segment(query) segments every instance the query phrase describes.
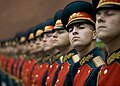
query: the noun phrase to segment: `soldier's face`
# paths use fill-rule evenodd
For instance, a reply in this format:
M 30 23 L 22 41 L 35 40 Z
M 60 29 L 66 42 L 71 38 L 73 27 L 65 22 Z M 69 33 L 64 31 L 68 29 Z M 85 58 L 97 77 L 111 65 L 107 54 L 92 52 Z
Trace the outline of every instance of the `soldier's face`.
M 107 43 L 108 42 L 112 40 L 117 36 L 120 35 L 120 9 L 119 11 L 115 10 L 106 9 L 104 10 L 99 11 L 96 15 L 96 27 L 97 37 L 99 38 L 103 41 Z
M 69 44 L 69 39 L 68 32 L 65 30 L 56 30 L 53 34 L 53 46 L 57 48 L 64 46 L 68 46 Z
M 13 49 L 12 46 L 8 46 L 6 49 L 8 53 L 13 53 Z
M 92 32 L 91 27 L 93 29 L 93 27 L 91 25 L 87 24 L 80 24 L 79 23 L 71 25 L 68 29 L 69 29 L 69 36 L 70 42 L 73 47 L 78 48 L 78 47 L 82 49 L 83 48 L 85 47 L 92 42 L 93 38 L 93 31 Z
M 43 36 L 43 41 L 44 51 L 48 51 L 52 49 L 53 49 L 53 38 L 52 33 L 45 33 Z
M 21 51 L 24 53 L 28 52 L 27 51 L 27 46 L 24 44 L 19 45 L 21 46 Z
M 35 51 L 36 46 L 34 42 L 34 41 L 30 41 L 29 45 L 29 49 L 30 53 L 36 52 Z
M 35 42 L 36 48 L 36 52 L 41 51 L 45 50 L 44 49 L 43 46 L 43 43 L 42 38 L 37 38 Z

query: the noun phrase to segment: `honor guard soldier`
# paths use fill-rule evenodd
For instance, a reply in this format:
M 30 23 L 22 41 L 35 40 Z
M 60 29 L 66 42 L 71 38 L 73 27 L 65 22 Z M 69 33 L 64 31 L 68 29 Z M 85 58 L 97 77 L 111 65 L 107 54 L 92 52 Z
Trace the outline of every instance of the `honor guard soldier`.
M 34 40 L 35 42 L 34 35 L 34 28 L 30 28 L 27 33 L 28 34 L 27 39 L 28 43 L 26 47 L 23 48 L 29 48 L 29 52 L 28 53 L 28 49 L 26 53 L 27 53 L 27 57 L 23 65 L 22 70 L 22 76 L 23 84 L 26 86 L 30 86 L 30 75 L 32 70 L 35 63 L 35 58 L 34 60 L 35 55 L 34 57 L 33 53 L 35 49 L 34 45 L 35 47 Z
M 49 55 L 49 58 L 46 58 L 46 56 L 43 60 L 43 62 L 45 58 L 47 60 L 48 59 L 47 63 L 49 64 L 49 70 L 48 68 L 46 73 L 44 73 L 44 75 L 42 85 L 42 86 L 46 86 L 49 85 L 52 86 L 49 84 L 53 84 L 50 82 L 51 83 L 46 82 L 53 79 L 52 78 L 50 74 L 53 70 L 50 69 L 57 67 L 56 66 L 56 64 L 53 65 L 52 62 L 53 64 L 53 59 L 56 54 L 58 51 L 58 50 L 53 47 L 53 38 L 52 33 L 53 35 L 52 31 L 54 27 L 54 19 L 52 18 L 50 18 L 44 22 L 44 31 L 42 35 L 43 35 L 43 40 L 44 52 Z
M 46 86 L 54 86 L 55 83 L 57 79 L 58 72 L 60 71 L 62 61 L 62 57 L 63 57 L 61 53 L 59 52 L 55 54 L 51 59 L 51 64 L 48 70 L 47 78 L 46 82 Z M 52 31 L 53 32 L 52 35 L 54 34 L 54 31 L 58 29 L 59 30 L 61 30 L 62 26 L 61 27 L 61 22 L 59 22 L 61 15 L 62 10 L 59 10 L 55 13 L 54 20 L 55 25 Z M 57 47 L 55 46 L 54 45 L 55 41 L 53 36 L 53 47 L 56 49 L 58 49 L 58 47 L 63 47 L 60 45 L 62 44 L 64 40 L 59 39 L 61 40 L 55 44 L 59 45 Z M 56 41 L 58 41 L 57 39 Z
M 81 1 L 76 1 L 72 2 L 65 7 L 62 13 L 62 21 L 63 25 L 68 32 L 69 34 L 69 39 L 71 44 L 77 51 L 79 55 L 80 61 L 76 63 L 75 64 L 70 72 L 68 76 L 69 77 L 67 81 L 66 79 L 66 86 L 78 86 L 91 85 L 90 83 L 90 79 L 91 81 L 97 74 L 96 70 L 99 70 L 98 66 L 99 67 L 104 64 L 103 57 L 103 56 L 99 50 L 96 46 L 96 38 L 95 29 L 94 25 L 95 25 L 94 11 L 93 7 L 89 2 Z M 96 86 L 94 85 L 92 85 L 92 86 Z
M 42 61 L 44 56 L 45 58 L 45 54 L 43 44 L 42 38 L 41 34 L 43 33 L 43 23 L 40 24 L 35 26 L 35 53 L 34 53 L 36 57 L 35 56 L 36 61 L 32 70 L 30 80 L 31 78 L 31 86 L 37 86 L 35 85 L 40 86 L 41 86 L 40 80 L 41 76 L 40 78 L 41 71 L 43 67 L 41 66 L 43 66 Z
M 26 46 L 26 36 L 28 35 L 23 32 L 20 33 L 18 33 L 15 35 L 16 47 L 18 50 L 18 54 L 17 52 L 18 58 L 18 63 L 16 71 L 16 76 L 18 80 L 17 82 L 19 85 L 20 86 L 22 85 L 22 80 L 21 75 L 22 71 L 21 73 L 23 65 L 24 61 L 25 63 L 26 53 L 25 55 L 26 49 L 22 47 Z
M 4 78 L 5 76 L 3 70 L 3 63 L 5 58 L 4 55 L 4 45 L 3 47 L 4 42 L 2 41 L 0 41 L 0 78 L 1 84 L 0 84 L 1 86 L 3 81 L 4 83 Z
M 55 86 L 64 86 L 66 85 L 66 81 L 68 78 L 67 76 L 69 73 L 74 64 L 75 63 L 80 60 L 79 59 L 79 58 L 75 49 L 74 50 L 70 44 L 69 37 L 68 38 L 68 33 L 63 26 L 62 21 L 61 23 L 62 10 L 58 10 L 55 15 L 54 17 L 55 25 L 54 29 L 53 30 L 53 43 L 54 47 L 60 51 L 63 56 L 61 62 L 62 60 L 61 68 L 58 74 L 57 79 L 55 83 Z
M 14 62 L 12 66 L 12 76 L 13 86 L 18 86 L 17 72 L 18 62 L 19 62 L 19 58 L 17 54 L 18 52 L 18 48 L 16 46 L 17 43 L 14 37 L 12 40 L 11 38 L 11 45 L 13 49 L 12 51 L 14 60 Z
M 5 42 L 4 39 L 1 43 L 1 50 L 2 48 L 1 53 L 2 53 L 1 60 L 1 80 L 6 83 L 6 72 L 5 70 L 6 66 L 5 68 L 7 59 L 6 56 L 5 46 Z
M 98 80 L 96 84 L 99 86 L 120 86 L 120 78 L 119 74 L 120 70 L 120 0 L 93 0 L 93 4 L 96 8 L 96 30 L 97 34 L 96 32 L 98 38 L 102 40 L 106 47 L 108 54 L 106 57 L 106 65 L 102 67 L 100 71 L 99 72 L 98 76 Z
M 12 66 L 14 62 L 14 58 L 12 56 L 12 49 L 10 39 L 6 41 L 5 44 L 6 48 L 5 49 L 6 53 L 6 57 L 7 59 L 5 64 L 6 78 L 6 85 L 12 86 L 13 85 L 12 80 L 12 76 L 11 78 L 12 74 Z

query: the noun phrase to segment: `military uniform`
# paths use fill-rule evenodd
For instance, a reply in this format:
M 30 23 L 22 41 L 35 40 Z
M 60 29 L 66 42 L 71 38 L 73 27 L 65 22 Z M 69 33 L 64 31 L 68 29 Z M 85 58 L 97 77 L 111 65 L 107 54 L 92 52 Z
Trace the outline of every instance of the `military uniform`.
M 53 86 L 55 84 L 57 77 L 59 70 L 60 72 L 61 64 L 60 57 L 62 56 L 59 51 L 57 54 L 52 57 L 51 58 L 51 62 L 52 60 L 50 67 L 49 66 L 47 77 L 45 85 L 46 83 L 46 86 Z M 61 29 L 60 30 L 64 28 L 60 25 L 62 25 L 60 21 L 61 14 L 62 10 L 60 10 L 56 12 L 54 18 L 55 26 L 53 30 L 52 29 L 53 33 L 55 30 Z
M 34 55 L 31 55 L 30 52 L 28 56 L 27 54 L 27 57 L 24 63 L 23 62 L 22 72 L 21 70 L 22 74 L 21 72 L 22 80 L 25 86 L 30 86 L 30 75 L 36 61 L 35 62 Z M 33 42 L 35 38 L 34 35 L 34 30 L 32 27 L 29 31 L 28 29 L 28 34 L 27 41 L 29 42 Z
M 49 54 L 47 57 L 43 57 L 48 59 L 44 60 L 42 64 L 38 63 L 35 64 L 31 74 L 31 85 L 33 86 L 37 85 L 38 86 L 44 86 L 41 84 L 45 84 L 42 82 L 46 82 L 43 80 L 44 76 L 46 76 L 46 74 L 50 64 L 49 59 Z
M 51 67 L 52 68 L 55 68 L 56 63 L 55 65 L 54 63 L 54 67 L 53 66 L 51 62 L 51 58 L 54 58 L 49 56 L 47 63 L 49 64 L 49 66 L 46 72 L 43 77 L 42 82 L 42 86 L 51 85 L 53 83 L 51 82 L 53 79 L 54 72 L 52 72 L 53 73 L 52 77 L 48 75 L 52 74 L 51 73 Z M 44 33 L 43 31 L 42 35 L 49 33 L 52 33 L 52 31 L 54 27 L 54 22 L 53 18 L 50 18 L 44 22 L 44 27 L 43 25 L 44 29 Z M 43 59 L 44 62 L 44 59 L 48 59 L 46 58 Z M 50 67 L 50 65 L 51 65 L 51 66 Z M 53 71 L 53 70 L 52 69 L 52 71 Z M 49 83 L 48 84 L 48 82 L 49 82 Z
M 68 76 L 74 64 L 74 62 L 72 58 L 74 58 L 72 57 L 78 58 L 78 57 L 77 53 L 75 49 L 72 49 L 72 50 L 68 52 L 64 57 L 63 55 L 63 62 L 61 66 L 61 69 L 58 74 L 56 84 L 55 82 L 55 86 L 66 86 L 66 79 L 67 81 L 69 77 Z
M 99 67 L 104 64 L 104 60 L 103 56 L 99 50 L 98 48 L 95 48 L 92 50 L 84 56 L 80 58 L 82 58 L 79 62 L 75 63 L 69 74 L 66 76 L 70 77 L 66 80 L 66 85 L 64 86 L 76 86 L 91 85 L 90 80 L 93 79 L 91 80 L 95 79 L 94 80 L 92 84 L 92 86 L 96 85 L 95 84 L 95 81 L 97 81 L 97 74 L 100 68 Z M 81 1 L 76 1 L 72 2 L 65 7 L 62 14 L 62 22 L 67 31 L 68 31 L 69 26 L 72 25 L 77 24 L 75 23 L 80 24 L 82 23 L 83 25 L 84 23 L 86 24 L 90 24 L 94 26 L 95 22 L 94 8 L 93 7 L 89 2 Z
M 38 56 L 37 55 L 38 59 L 37 58 L 33 68 L 31 72 L 30 81 L 32 86 L 38 85 L 36 86 L 42 86 L 42 80 L 49 66 L 49 62 L 46 61 L 49 61 L 49 54 L 46 58 L 44 57 Z M 35 27 L 36 32 L 35 30 L 35 37 L 36 39 L 41 37 L 41 35 L 43 32 L 43 24 L 42 23 L 38 25 Z
M 59 59 L 61 55 L 62 54 L 58 53 L 56 55 L 52 57 L 54 60 L 52 60 L 52 64 L 50 66 L 48 70 L 47 79 L 45 84 L 47 85 L 45 86 L 53 86 L 54 85 L 57 78 L 58 72 L 60 71 L 61 63 L 60 59 Z
M 119 74 L 120 70 L 120 55 L 119 51 L 120 53 L 120 48 L 116 50 L 114 52 L 108 56 L 106 56 L 106 65 L 102 66 L 98 74 L 97 82 L 96 85 L 101 86 L 120 86 L 120 78 L 118 74 Z M 93 0 L 93 4 L 96 9 L 96 12 L 100 12 L 99 11 L 107 9 L 112 10 L 119 10 L 120 12 L 119 8 L 120 10 L 120 0 L 96 0 L 98 1 L 94 0 Z

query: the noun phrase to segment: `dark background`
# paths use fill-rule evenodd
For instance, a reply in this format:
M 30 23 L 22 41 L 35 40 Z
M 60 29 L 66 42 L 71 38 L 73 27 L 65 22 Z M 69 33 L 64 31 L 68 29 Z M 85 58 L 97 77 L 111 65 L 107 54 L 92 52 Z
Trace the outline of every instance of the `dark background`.
M 61 9 L 65 7 L 69 2 L 74 1 L 76 0 L 0 0 L 0 40 L 12 38 L 10 37 L 14 37 L 14 35 L 18 32 L 25 31 L 31 27 L 36 26 L 34 25 L 41 23 L 39 22 L 43 22 L 47 19 L 51 17 L 53 17 L 54 13 L 59 9 Z M 84 0 L 87 1 L 91 2 L 91 0 Z

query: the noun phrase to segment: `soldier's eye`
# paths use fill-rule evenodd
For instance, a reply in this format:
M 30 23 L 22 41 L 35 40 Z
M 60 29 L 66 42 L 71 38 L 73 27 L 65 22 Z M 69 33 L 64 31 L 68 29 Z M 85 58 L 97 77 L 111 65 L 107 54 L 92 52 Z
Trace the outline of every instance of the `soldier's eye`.
M 69 28 L 68 31 L 68 32 L 72 32 L 73 30 L 73 28 Z
M 85 29 L 85 27 L 83 26 L 79 26 L 79 29 Z
M 52 35 L 52 33 L 50 33 L 46 34 L 47 37 L 51 37 Z
M 106 10 L 105 13 L 106 16 L 110 16 L 114 15 L 114 12 L 110 11 L 111 10 Z
M 65 32 L 65 30 L 58 30 L 57 33 L 61 34 Z

